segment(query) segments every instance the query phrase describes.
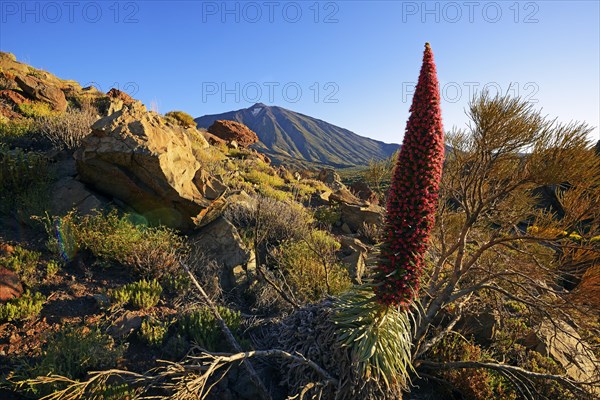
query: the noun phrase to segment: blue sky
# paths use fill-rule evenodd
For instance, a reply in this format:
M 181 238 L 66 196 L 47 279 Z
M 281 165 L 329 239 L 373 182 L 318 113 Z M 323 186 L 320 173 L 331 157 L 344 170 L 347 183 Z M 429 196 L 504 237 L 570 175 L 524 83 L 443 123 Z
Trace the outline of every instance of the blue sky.
M 600 126 L 600 10 L 598 1 L 425 1 L 118 1 L 48 1 L 29 2 L 1 0 L 0 5 L 0 50 L 14 53 L 19 60 L 47 70 L 60 77 L 94 85 L 107 92 L 114 85 L 162 112 L 179 109 L 198 116 L 245 108 L 257 102 L 282 106 L 332 123 L 366 136 L 389 142 L 401 142 L 414 84 L 418 76 L 424 43 L 429 40 L 434 51 L 444 101 L 442 109 L 445 129 L 466 126 L 465 108 L 474 91 L 487 87 L 493 93 L 498 91 L 523 96 L 546 114 L 565 122 L 576 120 Z M 600 132 L 597 127 L 590 138 L 597 141 Z

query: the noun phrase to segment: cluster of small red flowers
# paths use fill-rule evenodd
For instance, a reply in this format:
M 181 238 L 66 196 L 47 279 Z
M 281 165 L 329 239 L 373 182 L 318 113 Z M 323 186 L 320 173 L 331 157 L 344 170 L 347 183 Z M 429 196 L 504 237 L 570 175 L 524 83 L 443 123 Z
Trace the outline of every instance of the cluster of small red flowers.
M 438 192 L 444 157 L 444 141 L 441 114 L 439 87 L 433 55 L 430 46 L 426 44 L 421 71 L 411 107 L 402 147 L 399 154 L 388 198 L 385 234 L 385 238 L 375 276 L 375 291 L 378 301 L 385 305 L 392 305 L 407 308 L 418 288 L 428 241 L 433 223 L 438 200 Z

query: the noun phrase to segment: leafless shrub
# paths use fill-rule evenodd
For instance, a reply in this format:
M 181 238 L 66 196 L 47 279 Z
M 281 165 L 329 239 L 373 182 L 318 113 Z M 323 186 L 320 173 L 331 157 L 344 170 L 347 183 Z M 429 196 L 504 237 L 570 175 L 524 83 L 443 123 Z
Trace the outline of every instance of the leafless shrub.
M 226 212 L 226 217 L 246 234 L 254 243 L 254 248 L 258 249 L 263 246 L 274 245 L 284 240 L 299 239 L 303 238 L 308 232 L 312 218 L 305 208 L 295 202 L 285 202 L 258 195 L 248 202 L 232 204 Z
M 64 149 L 73 150 L 80 146 L 83 139 L 90 134 L 92 125 L 98 118 L 96 111 L 93 107 L 84 105 L 81 109 L 72 109 L 57 115 L 42 116 L 38 120 L 40 132 L 50 140 L 54 146 L 60 149 Z
M 190 246 L 189 254 L 186 256 L 187 264 L 194 275 L 199 282 L 204 288 L 209 298 L 214 301 L 222 299 L 223 291 L 220 282 L 220 278 L 219 274 L 222 269 L 215 260 L 210 258 L 203 253 L 202 250 L 195 246 Z

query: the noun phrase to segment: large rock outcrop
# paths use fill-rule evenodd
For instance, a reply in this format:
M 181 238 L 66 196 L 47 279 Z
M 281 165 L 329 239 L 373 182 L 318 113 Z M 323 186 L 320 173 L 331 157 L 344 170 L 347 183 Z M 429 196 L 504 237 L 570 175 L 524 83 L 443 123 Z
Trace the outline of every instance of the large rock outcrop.
M 64 112 L 67 108 L 67 101 L 65 95 L 61 89 L 46 82 L 34 76 L 26 75 L 28 76 L 18 76 L 14 79 L 18 85 L 27 96 L 33 100 L 49 103 L 55 111 L 59 111 Z
M 84 139 L 82 146 L 75 154 L 79 179 L 101 193 L 111 196 L 123 202 L 145 217 L 152 224 L 162 224 L 176 229 L 188 230 L 194 227 L 194 219 L 200 217 L 210 209 L 211 205 L 223 195 L 226 189 L 222 182 L 202 169 L 195 152 L 208 148 L 208 144 L 194 128 L 184 128 L 167 122 L 156 113 L 147 111 L 141 103 L 135 102 L 110 115 L 100 119 L 92 127 L 92 133 Z
M 224 120 L 217 120 L 208 128 L 208 132 L 229 143 L 235 141 L 240 146 L 247 147 L 259 141 L 258 137 L 254 131 L 253 131 L 245 125 L 234 121 Z

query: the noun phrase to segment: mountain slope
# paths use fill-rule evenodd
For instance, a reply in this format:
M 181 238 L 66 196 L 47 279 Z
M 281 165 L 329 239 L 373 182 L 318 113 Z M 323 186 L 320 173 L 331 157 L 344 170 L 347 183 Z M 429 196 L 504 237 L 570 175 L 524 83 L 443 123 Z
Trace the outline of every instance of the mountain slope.
M 368 164 L 369 160 L 390 157 L 400 146 L 396 144 L 388 144 L 358 135 L 350 131 L 317 119 L 276 106 L 266 106 L 260 102 L 248 108 L 214 115 L 207 115 L 195 119 L 199 128 L 207 128 L 216 120 L 233 120 L 244 124 L 257 133 L 260 142 L 252 146 L 271 157 L 275 163 L 301 163 L 307 165 L 328 165 L 336 167 L 347 167 Z

